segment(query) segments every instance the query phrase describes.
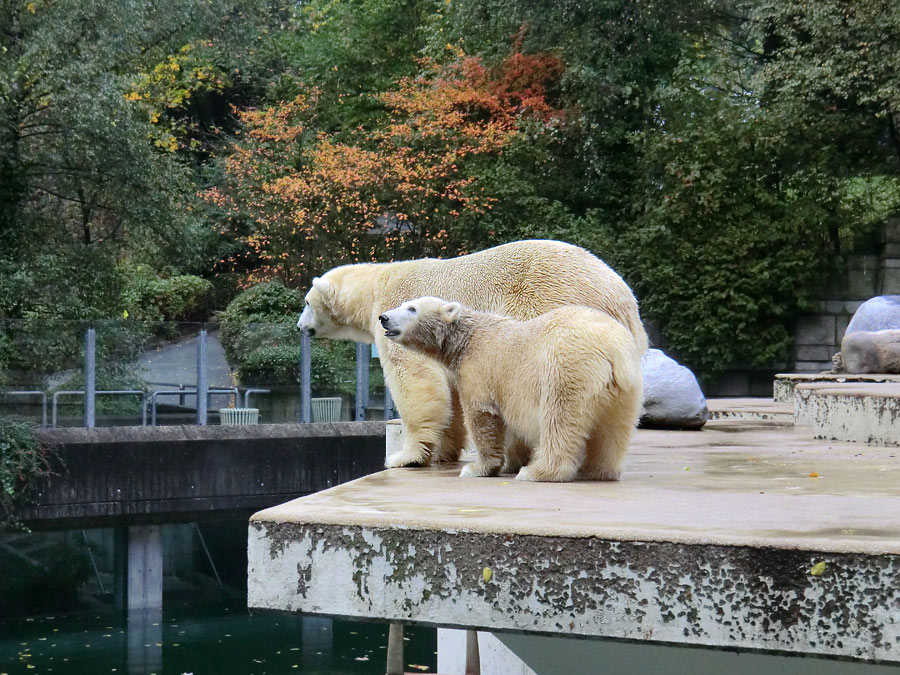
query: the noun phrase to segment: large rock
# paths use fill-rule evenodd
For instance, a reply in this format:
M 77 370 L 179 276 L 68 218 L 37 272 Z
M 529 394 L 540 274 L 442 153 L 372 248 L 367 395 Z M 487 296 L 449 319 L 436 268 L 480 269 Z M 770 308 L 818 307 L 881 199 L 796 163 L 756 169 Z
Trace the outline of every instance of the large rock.
M 643 358 L 642 363 L 644 382 L 644 401 L 640 422 L 641 426 L 689 429 L 700 429 L 709 418 L 709 412 L 705 398 L 693 373 L 658 349 L 649 349 Z
M 845 372 L 850 373 L 862 373 L 895 374 L 900 373 L 900 329 L 889 329 L 876 331 L 858 331 L 845 334 L 841 347 L 842 364 Z
M 892 329 L 900 329 L 900 295 L 885 295 L 871 298 L 862 304 L 854 314 L 845 332 L 845 336 L 860 331 L 878 331 Z
M 841 366 L 845 373 L 870 373 L 887 374 L 900 373 L 900 295 L 885 295 L 875 297 L 863 303 L 856 311 L 846 329 L 841 346 Z

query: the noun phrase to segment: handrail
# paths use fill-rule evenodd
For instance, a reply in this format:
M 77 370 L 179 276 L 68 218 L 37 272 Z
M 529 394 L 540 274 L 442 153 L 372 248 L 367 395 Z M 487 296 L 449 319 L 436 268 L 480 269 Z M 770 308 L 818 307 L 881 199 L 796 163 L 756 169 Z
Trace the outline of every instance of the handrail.
M 244 406 L 242 407 L 249 408 L 249 398 L 251 393 L 258 394 L 267 394 L 271 393 L 271 390 L 262 388 L 247 388 L 244 393 Z
M 39 396 L 41 399 L 42 414 L 41 421 L 41 426 L 42 428 L 47 426 L 47 396 L 45 392 L 37 390 L 16 390 L 14 391 L 0 391 L 0 396 Z
M 95 395 L 141 395 L 142 426 L 147 426 L 146 392 L 142 390 L 102 390 L 100 391 L 94 391 Z M 61 390 L 53 393 L 52 402 L 52 411 L 51 428 L 56 428 L 58 419 L 58 400 L 60 396 L 73 395 L 85 395 L 85 390 Z
M 151 393 L 151 426 L 156 426 L 157 416 L 157 397 L 166 395 L 197 396 L 198 391 L 195 388 L 193 391 L 183 390 L 156 390 Z M 230 394 L 235 396 L 235 403 L 240 402 L 240 393 L 237 387 L 225 388 L 207 389 L 207 400 L 211 395 L 222 394 Z

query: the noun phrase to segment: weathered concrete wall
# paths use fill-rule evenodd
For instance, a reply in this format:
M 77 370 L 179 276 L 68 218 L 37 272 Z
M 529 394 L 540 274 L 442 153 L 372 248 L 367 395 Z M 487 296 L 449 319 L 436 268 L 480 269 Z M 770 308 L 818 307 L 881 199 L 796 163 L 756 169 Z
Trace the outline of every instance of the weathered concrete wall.
M 884 604 L 886 590 L 900 588 L 900 557 L 828 553 L 828 576 L 813 576 L 808 572 L 823 556 L 807 551 L 709 545 L 689 546 L 664 542 L 634 542 L 564 537 L 388 529 L 316 524 L 252 522 L 249 534 L 249 607 L 427 623 L 458 627 L 535 632 L 559 636 L 589 636 L 736 648 L 762 649 L 900 662 L 900 597 L 890 591 Z
M 194 520 L 230 512 L 242 515 L 383 469 L 385 426 L 383 422 L 357 423 L 287 424 L 282 425 L 79 428 L 41 430 L 39 434 L 42 443 L 55 449 L 54 475 L 34 487 L 32 505 L 19 509 L 17 516 L 33 527 L 108 527 L 113 525 Z
M 889 446 L 900 446 L 900 383 L 876 384 L 837 384 L 815 383 L 811 384 L 798 384 L 795 388 L 795 418 L 797 424 L 812 426 L 814 437 Z
M 800 384 L 831 384 L 854 383 L 862 384 L 869 383 L 900 383 L 900 375 L 888 374 L 854 374 L 840 373 L 836 374 L 826 373 L 780 373 L 775 376 L 773 390 L 775 403 L 793 403 L 795 387 Z
M 794 349 L 795 371 L 800 372 L 813 372 L 831 369 L 831 357 L 840 350 L 840 343 L 852 315 L 863 302 L 875 296 L 900 293 L 900 219 L 890 219 L 881 229 L 872 253 L 850 256 L 845 277 L 833 288 L 829 290 L 820 304 L 820 312 L 799 318 L 796 329 Z

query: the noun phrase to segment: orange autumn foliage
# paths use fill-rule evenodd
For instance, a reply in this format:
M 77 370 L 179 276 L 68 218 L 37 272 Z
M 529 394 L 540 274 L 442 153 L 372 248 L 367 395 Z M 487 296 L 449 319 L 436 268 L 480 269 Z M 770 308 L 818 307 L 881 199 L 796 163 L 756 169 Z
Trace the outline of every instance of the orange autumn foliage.
M 314 134 L 317 91 L 310 90 L 279 106 L 237 112 L 244 129 L 224 161 L 225 183 L 204 193 L 207 200 L 219 206 L 228 218 L 220 233 L 237 239 L 245 246 L 242 255 L 223 263 L 252 268 L 244 274 L 246 285 L 278 276 L 291 285 L 307 285 L 313 276 L 336 264 L 426 255 L 440 256 L 461 254 L 463 245 L 453 237 L 454 221 L 462 217 L 477 217 L 492 208 L 497 199 L 482 189 L 470 160 L 497 156 L 516 138 L 520 121 L 527 119 L 550 125 L 562 123 L 562 114 L 547 102 L 547 86 L 561 76 L 562 64 L 553 56 L 516 53 L 492 70 L 475 57 L 462 57 L 447 65 L 423 60 L 421 77 L 401 79 L 393 90 L 376 95 L 391 113 L 387 122 L 372 130 L 358 130 L 351 144 L 324 133 Z

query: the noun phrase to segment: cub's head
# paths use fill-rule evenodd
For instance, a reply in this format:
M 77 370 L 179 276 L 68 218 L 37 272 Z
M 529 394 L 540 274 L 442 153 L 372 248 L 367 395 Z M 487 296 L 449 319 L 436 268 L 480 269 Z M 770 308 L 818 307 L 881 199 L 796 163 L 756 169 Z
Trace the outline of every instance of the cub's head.
M 439 298 L 426 296 L 409 301 L 379 316 L 379 320 L 384 328 L 386 337 L 398 343 L 430 355 L 437 355 L 443 351 L 447 337 L 458 320 L 462 308 L 459 303 L 445 301 Z
M 306 295 L 304 308 L 298 319 L 297 328 L 308 331 L 310 336 L 369 343 L 374 339 L 371 332 L 366 329 L 366 319 L 371 311 L 371 298 L 361 297 L 348 271 L 351 268 L 363 268 L 362 264 L 333 269 L 320 278 L 314 278 L 312 287 Z

